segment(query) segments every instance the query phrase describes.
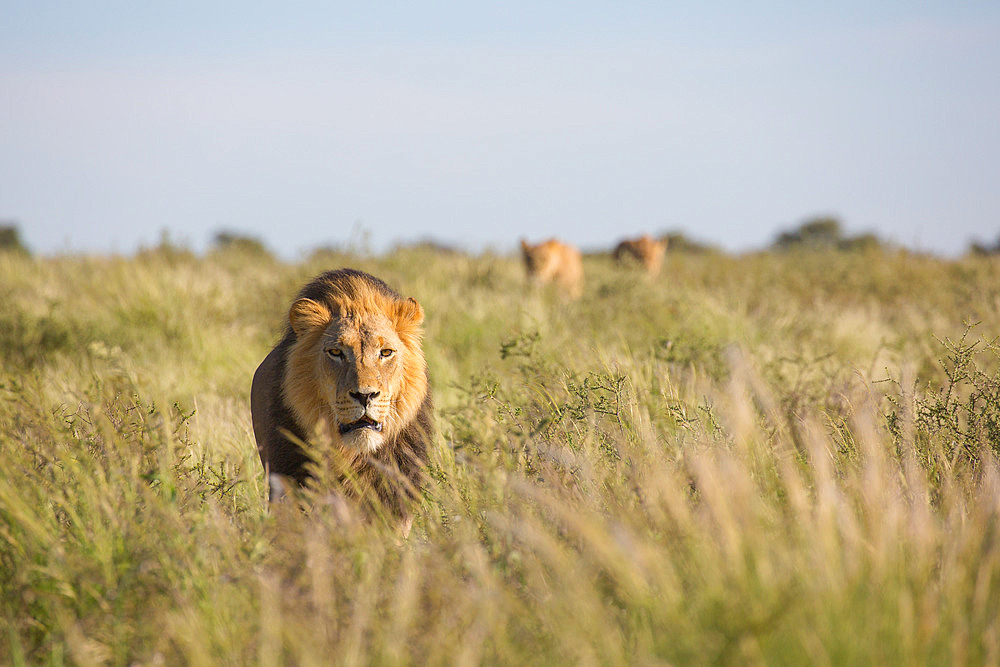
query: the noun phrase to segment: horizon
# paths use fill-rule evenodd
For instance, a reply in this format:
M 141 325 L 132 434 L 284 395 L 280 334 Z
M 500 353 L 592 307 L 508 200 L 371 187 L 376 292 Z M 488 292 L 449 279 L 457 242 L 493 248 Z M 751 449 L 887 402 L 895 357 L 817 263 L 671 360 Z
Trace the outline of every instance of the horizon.
M 175 235 L 164 228 L 156 241 L 139 243 L 131 249 L 81 249 L 65 246 L 39 251 L 24 242 L 22 230 L 15 220 L 0 220 L 0 227 L 14 227 L 22 245 L 31 255 L 49 258 L 72 257 L 133 257 L 144 252 L 170 248 L 206 257 L 213 252 L 225 248 L 227 243 L 219 238 L 228 235 L 230 241 L 258 244 L 261 250 L 282 262 L 299 262 L 317 252 L 326 251 L 376 258 L 404 249 L 428 246 L 473 257 L 491 254 L 501 256 L 518 255 L 520 239 L 535 243 L 558 237 L 516 238 L 505 244 L 490 243 L 472 247 L 429 234 L 407 238 L 390 239 L 374 245 L 369 240 L 370 231 L 359 225 L 355 226 L 346 237 L 296 248 L 290 252 L 274 247 L 263 237 L 230 228 L 215 229 L 201 243 Z M 707 238 L 691 236 L 681 229 L 666 229 L 615 237 L 606 243 L 577 246 L 584 255 L 611 254 L 618 242 L 647 233 L 658 239 L 679 234 L 685 243 L 697 246 L 693 251 L 689 246 L 680 250 L 669 244 L 666 252 L 710 252 L 735 257 L 764 253 L 796 251 L 795 247 L 779 248 L 778 238 L 782 233 L 799 231 L 806 224 L 823 218 L 809 218 L 798 225 L 782 229 L 766 244 L 739 249 L 729 249 Z M 1000 249 L 1000 238 L 971 238 L 961 252 L 949 255 L 929 249 L 917 248 L 885 238 L 868 230 L 853 233 L 841 226 L 843 234 L 838 240 L 845 241 L 873 235 L 879 252 L 902 252 L 950 260 L 980 253 L 993 254 Z M 811 248 L 804 243 L 798 250 L 824 252 L 856 252 L 833 243 Z

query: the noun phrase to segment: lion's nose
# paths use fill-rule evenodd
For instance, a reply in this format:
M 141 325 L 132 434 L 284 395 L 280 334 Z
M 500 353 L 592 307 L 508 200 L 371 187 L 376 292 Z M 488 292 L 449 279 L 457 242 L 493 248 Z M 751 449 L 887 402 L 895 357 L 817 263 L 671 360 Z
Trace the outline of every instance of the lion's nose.
M 352 397 L 360 403 L 362 407 L 367 408 L 369 402 L 381 393 L 378 391 L 365 392 L 367 393 L 357 392 L 349 392 L 350 396 Z

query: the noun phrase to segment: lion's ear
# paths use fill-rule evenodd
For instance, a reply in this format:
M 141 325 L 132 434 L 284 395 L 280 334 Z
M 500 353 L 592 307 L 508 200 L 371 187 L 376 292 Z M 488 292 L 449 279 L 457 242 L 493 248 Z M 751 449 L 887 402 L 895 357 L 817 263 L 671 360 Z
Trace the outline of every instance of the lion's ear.
M 397 328 L 404 327 L 414 327 L 418 326 L 423 322 L 424 316 L 423 310 L 419 303 L 411 297 L 403 301 L 397 302 L 395 306 L 395 321 Z
M 331 313 L 326 306 L 311 299 L 302 298 L 295 301 L 292 305 L 289 312 L 289 322 L 296 335 L 301 335 L 306 332 L 317 327 L 324 326 L 331 321 Z

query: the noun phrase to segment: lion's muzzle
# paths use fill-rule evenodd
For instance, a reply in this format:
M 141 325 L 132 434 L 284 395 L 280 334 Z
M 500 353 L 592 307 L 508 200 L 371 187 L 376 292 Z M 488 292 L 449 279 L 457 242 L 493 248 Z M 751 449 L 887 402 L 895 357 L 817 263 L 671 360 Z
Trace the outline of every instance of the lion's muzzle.
M 359 403 L 363 408 L 367 408 L 369 403 L 375 398 L 376 398 L 382 393 L 379 391 L 358 392 L 352 391 L 348 394 Z
M 356 430 L 363 429 L 369 429 L 376 432 L 381 432 L 383 427 L 382 422 L 373 419 L 365 415 L 357 421 L 338 425 L 339 434 L 343 435 Z

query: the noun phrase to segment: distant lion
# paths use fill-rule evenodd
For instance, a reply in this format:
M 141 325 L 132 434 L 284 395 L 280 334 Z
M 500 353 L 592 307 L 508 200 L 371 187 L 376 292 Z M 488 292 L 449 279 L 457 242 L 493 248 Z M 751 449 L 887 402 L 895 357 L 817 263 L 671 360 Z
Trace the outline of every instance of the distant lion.
M 582 259 L 579 250 L 572 246 L 553 239 L 532 246 L 522 239 L 521 244 L 522 254 L 529 280 L 539 283 L 554 282 L 570 296 L 574 298 L 581 296 L 584 277 Z
M 627 262 L 637 261 L 643 265 L 650 276 L 655 276 L 659 274 L 667 246 L 666 241 L 657 241 L 647 234 L 635 239 L 627 239 L 620 242 L 613 252 L 613 256 L 617 263 L 623 265 Z
M 387 509 L 400 518 L 406 533 L 412 518 L 408 508 L 421 479 L 432 429 L 432 402 L 421 341 L 424 312 L 415 299 L 404 299 L 380 279 L 356 270 L 342 269 L 323 273 L 306 285 L 290 308 L 283 338 L 262 362 L 254 374 L 251 391 L 252 423 L 260 457 L 269 481 L 287 478 L 301 485 L 308 477 L 309 458 L 297 442 L 321 439 L 331 444 L 347 463 L 351 475 L 370 487 Z

